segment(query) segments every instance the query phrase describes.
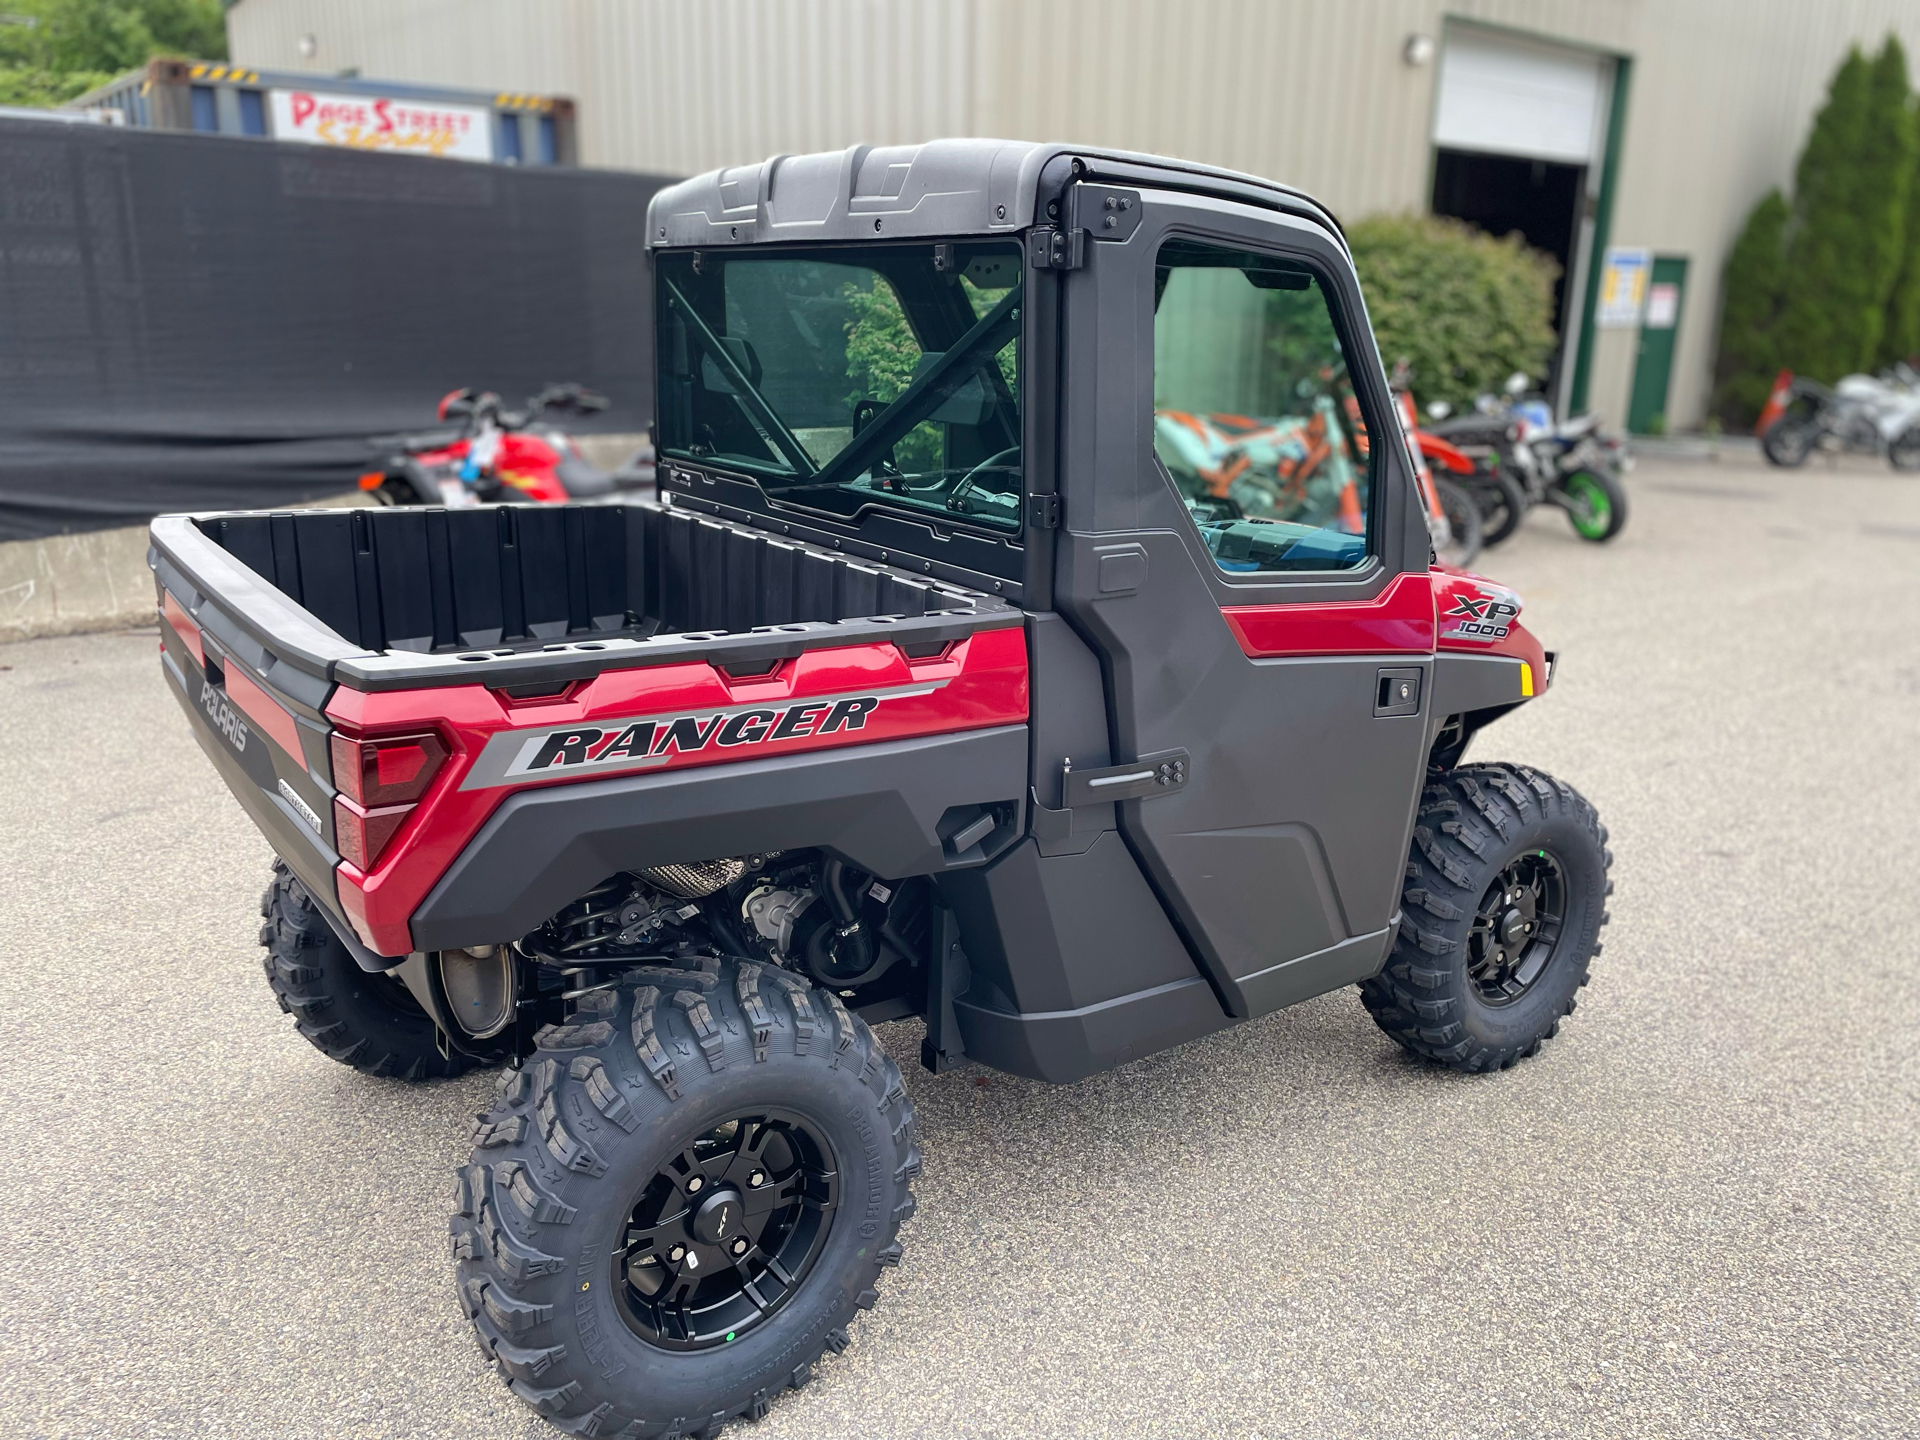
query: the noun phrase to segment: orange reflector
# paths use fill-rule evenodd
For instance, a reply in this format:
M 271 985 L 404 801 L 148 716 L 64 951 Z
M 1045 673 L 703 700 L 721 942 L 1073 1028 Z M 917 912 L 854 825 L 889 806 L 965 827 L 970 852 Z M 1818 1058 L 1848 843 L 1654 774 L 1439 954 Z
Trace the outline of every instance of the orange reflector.
M 1523 698 L 1531 698 L 1535 693 L 1530 663 L 1522 660 L 1520 675 L 1521 694 Z
M 364 491 L 371 491 L 379 489 L 386 479 L 384 472 L 368 472 L 361 474 L 358 478 L 358 488 Z

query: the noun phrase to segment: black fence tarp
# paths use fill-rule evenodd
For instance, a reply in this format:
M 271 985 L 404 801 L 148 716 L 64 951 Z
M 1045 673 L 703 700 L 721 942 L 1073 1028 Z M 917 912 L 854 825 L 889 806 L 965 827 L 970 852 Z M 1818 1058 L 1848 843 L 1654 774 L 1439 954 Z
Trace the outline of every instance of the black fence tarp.
M 643 431 L 651 414 L 650 312 L 643 245 L 646 204 L 662 179 L 608 172 L 516 168 L 208 136 L 0 119 L 0 541 L 143 522 L 159 512 L 268 507 L 343 491 L 377 458 L 368 436 L 431 428 L 436 398 L 461 384 L 499 391 L 511 404 L 548 382 L 576 380 L 608 395 L 614 407 L 584 429 Z

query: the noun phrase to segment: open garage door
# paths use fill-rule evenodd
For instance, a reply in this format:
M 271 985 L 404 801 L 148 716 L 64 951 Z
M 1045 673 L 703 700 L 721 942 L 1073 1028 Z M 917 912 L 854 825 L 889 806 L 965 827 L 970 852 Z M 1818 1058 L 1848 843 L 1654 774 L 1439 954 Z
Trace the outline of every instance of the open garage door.
M 1556 327 L 1561 338 L 1545 388 L 1564 411 L 1579 333 L 1607 135 L 1615 61 L 1597 53 L 1463 24 L 1448 26 L 1440 64 L 1433 134 L 1435 157 L 1432 208 L 1435 213 L 1461 218 L 1497 236 L 1518 230 L 1529 245 L 1553 255 L 1563 270 L 1556 291 Z

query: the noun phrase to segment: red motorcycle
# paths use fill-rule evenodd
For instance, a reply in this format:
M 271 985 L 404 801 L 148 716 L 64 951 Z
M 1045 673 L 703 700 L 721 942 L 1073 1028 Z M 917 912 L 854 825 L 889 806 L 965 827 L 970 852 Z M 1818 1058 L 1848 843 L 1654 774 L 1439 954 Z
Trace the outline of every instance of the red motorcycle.
M 530 398 L 522 411 L 505 410 L 498 394 L 462 388 L 441 398 L 436 413 L 443 425 L 461 424 L 461 431 L 392 437 L 373 442 L 390 453 L 384 467 L 361 474 L 358 484 L 382 505 L 468 507 L 488 503 L 552 504 L 607 495 L 619 486 L 615 476 L 588 463 L 572 436 L 542 417 L 567 413 L 583 415 L 607 409 L 608 399 L 577 384 L 552 385 Z

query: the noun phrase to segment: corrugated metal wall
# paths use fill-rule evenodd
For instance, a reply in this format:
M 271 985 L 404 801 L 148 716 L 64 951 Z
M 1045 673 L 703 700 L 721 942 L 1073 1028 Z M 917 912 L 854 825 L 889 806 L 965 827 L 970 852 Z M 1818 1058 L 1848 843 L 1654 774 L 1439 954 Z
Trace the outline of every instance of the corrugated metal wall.
M 1913 0 L 1241 0 L 1054 0 L 328 0 L 243 0 L 228 13 L 233 57 L 252 65 L 560 94 L 577 98 L 583 163 L 683 174 L 788 152 L 969 134 L 1068 139 L 1171 154 L 1273 176 L 1307 188 L 1344 216 L 1426 207 L 1431 171 L 1435 65 L 1407 66 L 1401 49 L 1411 33 L 1442 38 L 1449 23 L 1484 23 L 1633 58 L 1633 77 L 1611 241 L 1691 257 L 1669 411 L 1680 425 L 1698 422 L 1708 396 L 1721 264 L 1749 208 L 1770 185 L 1786 184 L 1807 123 L 1848 43 L 1875 44 L 1891 28 L 1920 62 L 1920 6 Z M 1592 404 L 1618 421 L 1625 415 L 1636 332 L 1610 329 L 1597 334 Z M 312 57 L 298 53 L 303 35 L 316 39 Z

